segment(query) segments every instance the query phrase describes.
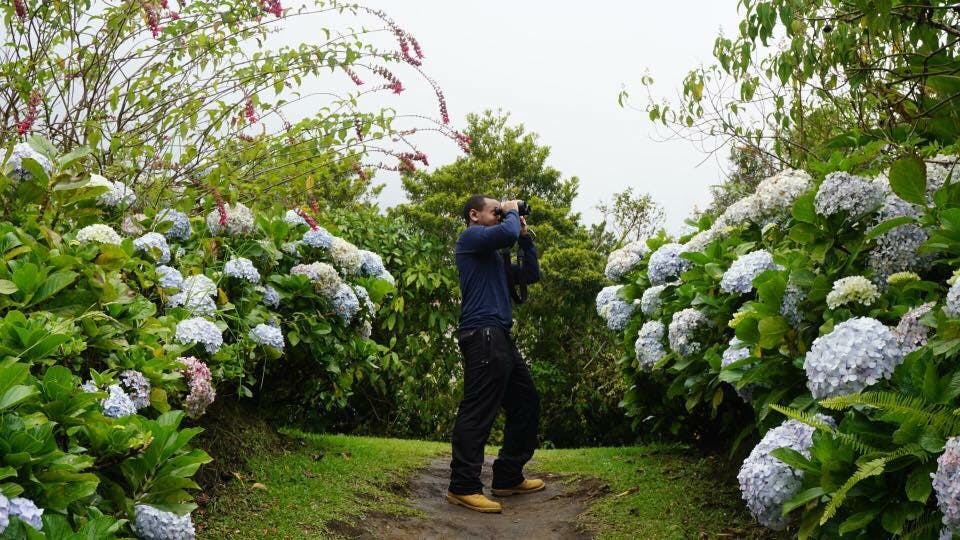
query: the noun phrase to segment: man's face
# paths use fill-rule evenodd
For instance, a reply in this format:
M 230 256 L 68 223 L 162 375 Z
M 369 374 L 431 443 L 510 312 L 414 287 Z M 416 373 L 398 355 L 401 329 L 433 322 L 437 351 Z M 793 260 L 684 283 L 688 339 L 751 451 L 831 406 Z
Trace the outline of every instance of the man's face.
M 500 207 L 500 202 L 494 199 L 488 198 L 485 201 L 485 205 L 482 211 L 471 210 L 471 219 L 472 223 L 487 226 L 496 225 L 499 223 L 499 219 L 496 213 L 496 209 Z

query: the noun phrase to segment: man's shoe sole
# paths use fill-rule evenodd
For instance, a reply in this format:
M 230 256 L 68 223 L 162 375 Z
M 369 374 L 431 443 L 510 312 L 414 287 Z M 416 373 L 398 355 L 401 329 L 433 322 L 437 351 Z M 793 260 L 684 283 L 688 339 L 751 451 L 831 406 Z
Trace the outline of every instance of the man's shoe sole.
M 512 496 L 512 495 L 533 493 L 545 489 L 546 485 L 547 484 L 543 484 L 538 487 L 534 489 L 524 490 L 502 489 L 493 489 L 492 494 L 499 497 Z
M 453 504 L 462 506 L 471 510 L 483 513 L 501 513 L 503 508 L 483 508 L 470 505 L 457 498 L 452 496 L 448 494 L 446 497 L 448 501 Z

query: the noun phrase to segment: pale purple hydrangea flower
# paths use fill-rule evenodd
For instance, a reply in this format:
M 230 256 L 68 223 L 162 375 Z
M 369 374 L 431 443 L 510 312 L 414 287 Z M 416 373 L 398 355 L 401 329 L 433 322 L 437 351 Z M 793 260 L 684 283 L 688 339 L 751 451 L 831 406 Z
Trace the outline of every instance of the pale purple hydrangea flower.
M 908 354 L 921 347 L 927 343 L 928 338 L 931 328 L 921 323 L 919 319 L 931 311 L 936 303 L 930 302 L 917 307 L 913 308 L 903 315 L 893 333 L 902 349 L 904 355 Z
M 690 267 L 692 263 L 688 260 L 684 259 L 679 255 L 685 250 L 682 245 L 675 243 L 669 243 L 663 245 L 650 255 L 648 263 L 648 277 L 652 285 L 657 285 L 664 284 L 678 277 Z
M 7 497 L 0 493 L 0 534 L 9 526 L 10 501 Z
M 44 510 L 38 507 L 34 502 L 29 499 L 21 497 L 15 497 L 9 500 L 9 517 L 17 517 L 35 530 L 39 531 L 43 529 L 42 516 Z M 0 532 L 2 532 L 3 527 L 0 527 Z
M 960 316 L 960 280 L 956 280 L 951 286 L 947 295 L 944 309 L 947 314 L 952 317 L 956 317 Z
M 937 461 L 937 471 L 931 474 L 933 489 L 936 495 L 937 504 L 943 515 L 942 520 L 943 525 L 952 531 L 960 528 L 960 437 L 950 437 L 946 442 L 943 453 L 939 457 Z
M 306 245 L 314 248 L 325 249 L 331 249 L 334 239 L 333 235 L 324 228 L 319 226 L 315 229 L 311 229 L 305 232 L 302 237 L 301 242 Z
M 111 181 L 99 175 L 92 174 L 90 185 L 104 185 L 109 188 L 107 191 L 98 195 L 96 201 L 98 205 L 110 207 L 125 206 L 130 206 L 136 201 L 137 197 L 133 190 L 121 182 L 117 181 Z M 96 181 L 94 177 L 99 177 Z
M 135 532 L 142 540 L 194 540 L 196 536 L 191 514 L 179 515 L 175 513 L 163 511 L 148 505 L 140 504 L 135 506 L 135 518 L 133 526 Z
M 177 323 L 175 334 L 175 340 L 180 343 L 190 345 L 200 343 L 208 353 L 213 354 L 217 352 L 223 344 L 222 332 L 218 326 L 212 322 L 201 318 L 191 318 Z
M 354 318 L 360 309 L 359 300 L 353 288 L 348 284 L 341 282 L 330 299 L 336 314 L 344 320 L 348 322 Z
M 745 294 L 753 291 L 753 280 L 764 271 L 781 268 L 773 260 L 772 254 L 765 250 L 758 250 L 738 257 L 723 275 L 720 284 L 721 290 L 728 293 L 736 293 Z
M 158 284 L 163 288 L 174 288 L 178 289 L 182 286 L 183 280 L 182 274 L 177 269 L 164 265 L 156 266 L 156 271 L 158 278 Z
M 868 179 L 843 172 L 836 172 L 828 174 L 820 186 L 814 201 L 815 211 L 822 216 L 831 216 L 844 211 L 850 219 L 858 219 L 878 209 L 883 203 L 885 199 L 885 193 L 881 185 Z
M 816 339 L 805 357 L 804 366 L 808 379 L 807 385 L 815 399 L 820 399 L 856 393 L 884 379 L 889 379 L 895 369 L 902 361 L 904 355 L 895 335 L 879 321 L 866 317 L 858 317 L 841 322 L 829 333 Z
M 767 432 L 743 463 L 737 476 L 742 496 L 751 513 L 761 525 L 776 530 L 783 530 L 789 522 L 788 518 L 782 515 L 782 506 L 798 492 L 802 484 L 803 471 L 797 470 L 771 455 L 771 451 L 781 448 L 790 448 L 809 458 L 814 428 L 795 420 L 789 420 Z
M 151 385 L 149 380 L 141 373 L 135 370 L 125 370 L 120 375 L 120 385 L 128 394 L 137 410 L 144 408 L 150 405 L 150 399 Z
M 256 288 L 263 295 L 263 304 L 269 307 L 275 308 L 279 307 L 280 301 L 280 295 L 272 286 L 267 285 Z
M 648 317 L 653 315 L 658 310 L 662 304 L 660 296 L 667 287 L 667 284 L 661 285 L 653 286 L 645 290 L 641 296 L 640 305 L 641 312 Z
M 153 232 L 149 232 L 133 240 L 134 246 L 137 251 L 145 253 L 153 257 L 156 262 L 161 264 L 165 264 L 169 262 L 171 257 L 170 249 L 165 236 L 159 233 Z
M 803 318 L 799 308 L 800 303 L 806 298 L 806 293 L 802 288 L 795 284 L 790 283 L 787 286 L 782 297 L 779 312 L 782 315 L 794 326 L 798 326 Z
M 638 332 L 638 336 L 635 342 L 635 348 L 636 358 L 641 369 L 645 371 L 650 371 L 653 367 L 666 353 L 663 344 L 664 335 L 666 330 L 662 322 L 656 320 L 645 322 Z
M 725 368 L 736 362 L 750 357 L 751 353 L 749 345 L 734 336 L 729 343 L 727 349 L 724 350 L 721 360 L 721 368 Z M 752 399 L 753 385 L 748 385 L 745 387 L 736 389 L 737 393 L 744 401 L 748 402 Z
M 688 356 L 699 353 L 703 347 L 698 336 L 709 326 L 710 322 L 704 314 L 695 308 L 687 308 L 673 314 L 668 330 L 668 339 L 671 350 L 682 356 Z
M 259 324 L 249 331 L 249 336 L 253 342 L 268 346 L 281 350 L 284 348 L 284 338 L 280 328 L 264 324 Z
M 192 418 L 198 418 L 203 415 L 207 407 L 215 401 L 216 393 L 212 383 L 212 377 L 208 365 L 194 357 L 181 357 L 177 359 L 184 365 L 183 372 L 190 392 L 184 401 L 184 408 L 187 415 Z
M 251 260 L 241 257 L 237 257 L 226 262 L 224 266 L 224 273 L 226 276 L 245 280 L 255 284 L 260 281 L 260 273 L 254 265 Z

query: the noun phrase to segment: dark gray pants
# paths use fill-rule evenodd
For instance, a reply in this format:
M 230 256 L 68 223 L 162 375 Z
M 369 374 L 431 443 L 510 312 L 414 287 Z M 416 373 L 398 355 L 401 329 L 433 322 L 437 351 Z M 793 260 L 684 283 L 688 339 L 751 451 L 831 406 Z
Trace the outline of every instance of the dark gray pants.
M 483 486 L 480 479 L 485 447 L 494 421 L 501 405 L 505 411 L 504 443 L 493 466 L 493 489 L 512 487 L 523 482 L 522 469 L 532 456 L 536 447 L 539 416 L 539 398 L 528 367 L 522 358 L 510 333 L 500 327 L 487 327 L 460 332 L 459 343 L 464 371 L 464 393 L 453 430 L 450 492 L 462 495 L 481 493 Z

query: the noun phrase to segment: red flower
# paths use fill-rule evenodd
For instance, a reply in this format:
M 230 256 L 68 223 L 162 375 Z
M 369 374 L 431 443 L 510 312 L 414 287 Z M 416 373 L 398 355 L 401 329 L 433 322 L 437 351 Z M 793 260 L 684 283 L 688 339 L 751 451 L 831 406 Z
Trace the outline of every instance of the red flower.
M 37 90 L 33 90 L 29 99 L 27 112 L 25 118 L 17 124 L 18 135 L 23 135 L 30 131 L 30 130 L 37 118 L 38 114 L 38 107 L 41 102 L 41 98 L 40 94 Z
M 460 147 L 463 152 L 469 154 L 470 152 L 470 147 L 472 140 L 469 136 L 463 133 L 455 131 L 453 134 L 459 147 Z
M 283 16 L 283 9 L 280 0 L 260 0 L 260 4 L 262 9 L 267 12 L 272 14 L 279 18 Z
M 16 15 L 20 20 L 24 20 L 27 15 L 27 10 L 23 0 L 14 0 L 13 3 Z
M 404 89 L 402 85 L 399 81 L 397 81 L 388 86 L 391 90 L 392 90 L 394 94 L 401 94 Z
M 423 53 L 421 48 L 417 40 L 411 35 L 407 34 L 406 36 L 412 45 L 414 49 L 416 55 L 418 59 L 423 59 Z
M 252 124 L 256 123 L 258 119 L 255 111 L 254 104 L 252 98 L 247 98 L 244 109 L 244 115 L 248 122 L 248 123 Z
M 402 172 L 416 172 L 416 167 L 412 159 L 404 155 L 399 156 L 400 161 L 399 170 Z
M 218 212 L 219 212 L 219 224 L 222 226 L 226 226 L 228 219 L 228 215 L 226 209 L 225 202 L 218 189 L 214 188 L 213 192 Z
M 154 38 L 157 38 L 162 30 L 160 23 L 160 15 L 156 6 L 151 2 L 143 2 L 142 5 L 147 23 Z
M 161 8 L 165 9 L 169 9 L 168 0 L 160 0 L 159 3 Z
M 180 18 L 180 14 L 176 11 L 172 11 L 172 9 L 169 13 L 172 20 L 179 20 Z
M 308 213 L 301 208 L 297 207 L 296 212 L 305 220 L 312 230 L 318 229 L 318 225 L 315 219 Z M 313 202 L 315 203 L 315 199 Z

